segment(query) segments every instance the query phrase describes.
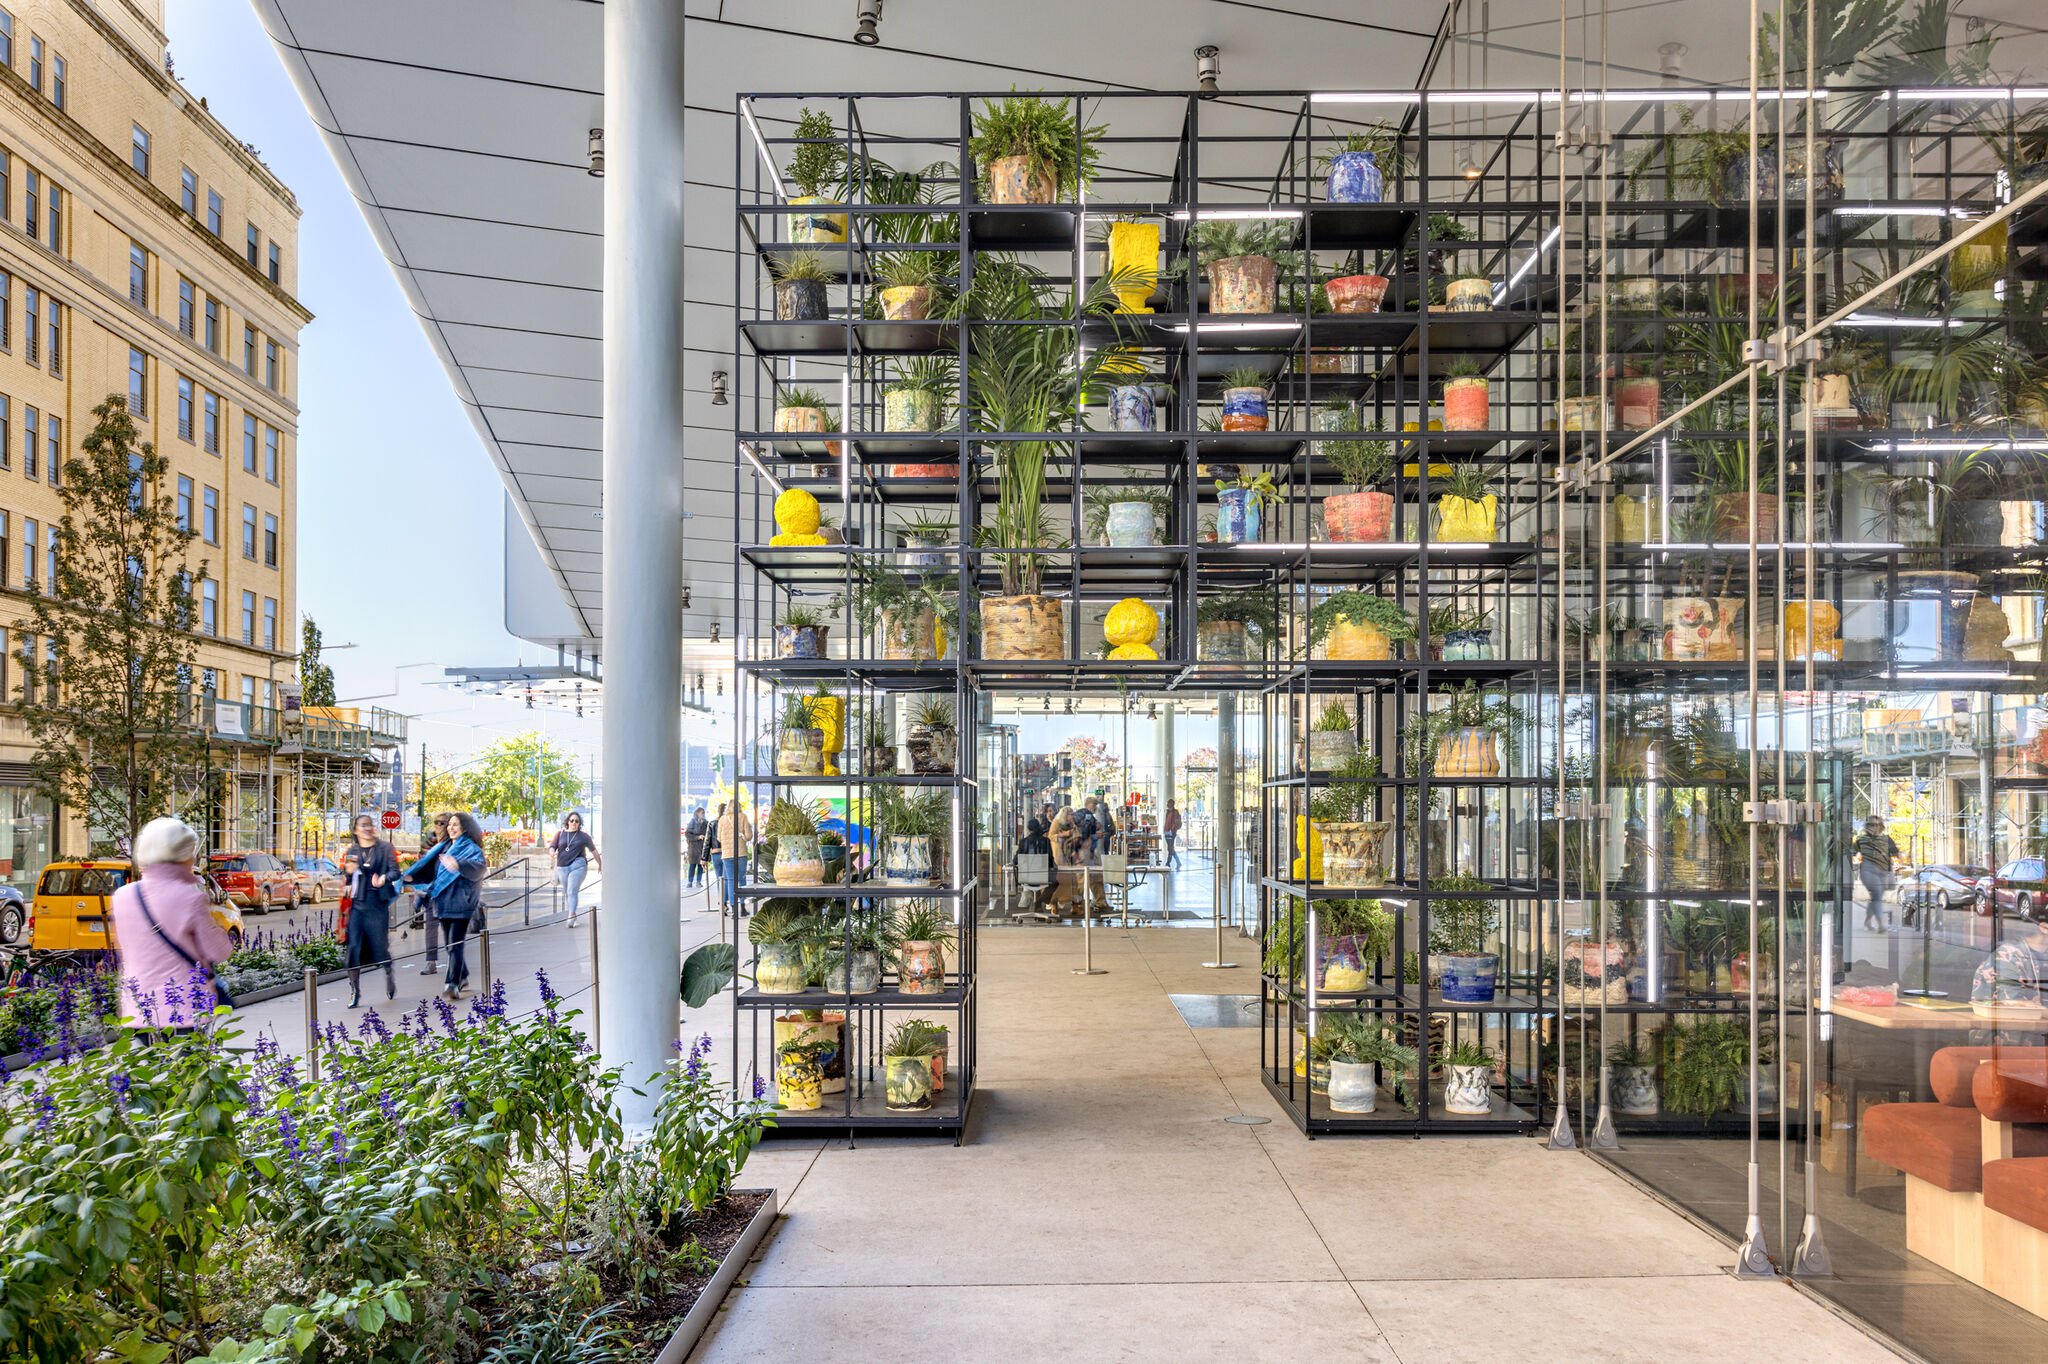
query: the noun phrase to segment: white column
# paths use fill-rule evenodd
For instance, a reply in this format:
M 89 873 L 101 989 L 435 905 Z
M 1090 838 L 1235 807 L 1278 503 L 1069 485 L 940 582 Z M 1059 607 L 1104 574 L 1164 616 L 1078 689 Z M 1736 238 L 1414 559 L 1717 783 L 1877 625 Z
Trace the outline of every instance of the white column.
M 605 883 L 598 931 L 600 1024 L 599 1049 L 606 1064 L 623 1065 L 628 1086 L 640 1085 L 660 1070 L 679 1034 L 680 879 L 679 875 L 683 331 L 684 7 L 673 0 L 609 0 L 603 7 L 605 67 L 603 520 Z M 620 1100 L 629 1126 L 649 1122 L 654 1100 L 625 1091 Z

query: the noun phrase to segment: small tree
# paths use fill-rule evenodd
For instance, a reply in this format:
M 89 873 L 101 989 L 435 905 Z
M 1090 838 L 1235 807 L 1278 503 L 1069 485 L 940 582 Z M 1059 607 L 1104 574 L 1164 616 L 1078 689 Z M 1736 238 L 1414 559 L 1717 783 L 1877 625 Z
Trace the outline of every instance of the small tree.
M 58 565 L 45 594 L 32 597 L 21 663 L 25 689 L 21 713 L 35 742 L 34 785 L 55 804 L 82 810 L 96 835 L 119 837 L 125 850 L 149 819 L 186 811 L 199 797 L 207 747 L 190 692 L 197 653 L 194 595 L 208 566 L 187 559 L 196 532 L 179 523 L 174 497 L 164 490 L 169 462 L 139 436 L 123 397 L 113 394 L 93 410 L 96 425 L 64 467 Z M 51 642 L 41 657 L 33 642 L 38 635 Z
M 533 730 L 497 741 L 482 751 L 472 771 L 462 777 L 463 790 L 477 811 L 510 817 L 525 828 L 532 822 L 538 797 L 542 819 L 551 823 L 579 802 L 584 788 L 572 755 L 549 744 L 541 731 Z
M 422 752 L 424 773 L 412 773 L 407 778 L 410 803 L 418 804 L 422 796 L 420 784 L 425 781 L 424 804 L 429 820 L 436 814 L 451 811 L 468 811 L 472 809 L 471 795 L 467 788 L 465 775 L 454 770 L 454 764 L 443 755 Z
M 333 670 L 321 661 L 322 633 L 310 615 L 302 623 L 302 645 L 299 662 L 302 706 L 311 707 L 331 707 L 337 704 Z

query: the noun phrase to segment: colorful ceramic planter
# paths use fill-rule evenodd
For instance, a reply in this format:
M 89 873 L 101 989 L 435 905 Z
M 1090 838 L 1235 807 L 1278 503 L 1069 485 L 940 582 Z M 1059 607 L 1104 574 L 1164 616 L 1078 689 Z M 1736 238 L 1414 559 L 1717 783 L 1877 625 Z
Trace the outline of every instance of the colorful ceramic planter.
M 1322 848 L 1324 884 L 1335 887 L 1374 887 L 1388 884 L 1388 871 L 1385 840 L 1393 825 L 1387 821 L 1333 822 L 1318 821 L 1316 825 Z
M 806 972 L 800 946 L 793 944 L 759 944 L 756 949 L 755 986 L 760 994 L 781 995 L 802 993 L 806 987 Z
M 1216 518 L 1216 532 L 1219 543 L 1253 543 L 1261 538 L 1262 500 L 1257 491 L 1249 488 L 1227 488 L 1219 491 Z
M 1267 430 L 1269 425 L 1269 402 L 1267 390 L 1262 387 L 1239 387 L 1223 389 L 1221 425 L 1225 432 L 1257 432 Z
M 890 835 L 885 839 L 882 871 L 884 882 L 895 885 L 929 885 L 935 880 L 931 836 L 921 835 Z
M 953 772 L 957 756 L 958 732 L 955 727 L 914 724 L 910 728 L 907 746 L 910 754 L 913 773 L 924 775 L 941 775 Z
M 1339 314 L 1367 314 L 1380 312 L 1389 282 L 1387 277 L 1374 274 L 1362 274 L 1335 278 L 1325 282 L 1324 289 L 1332 311 Z
M 1383 175 L 1374 153 L 1365 151 L 1342 151 L 1331 155 L 1325 186 L 1326 198 L 1330 203 L 1378 203 L 1382 201 Z
M 1822 661 L 1840 661 L 1843 654 L 1839 636 L 1840 612 L 1832 603 L 1818 600 L 1794 600 L 1786 603 L 1783 614 L 1786 657 L 1791 660 L 1803 660 L 1809 657 Z M 1809 626 L 1811 631 L 1811 648 L 1808 639 Z
M 1487 494 L 1480 499 L 1470 500 L 1449 495 L 1440 496 L 1437 501 L 1438 523 L 1436 538 L 1439 542 L 1490 543 L 1495 539 L 1498 499 L 1496 494 Z
M 896 775 L 898 771 L 898 751 L 894 745 L 871 746 L 862 748 L 862 775 Z
M 1210 313 L 1216 314 L 1270 313 L 1274 311 L 1277 282 L 1277 265 L 1271 257 L 1257 255 L 1244 255 L 1213 260 L 1207 268 L 1210 285 Z
M 1441 659 L 1447 662 L 1472 661 L 1489 661 L 1495 657 L 1492 629 L 1446 631 L 1441 638 Z
M 1490 381 L 1482 376 L 1465 376 L 1447 380 L 1444 387 L 1443 420 L 1446 431 L 1476 431 L 1488 429 L 1490 422 L 1489 407 Z
M 1111 430 L 1124 432 L 1149 432 L 1159 429 L 1152 385 L 1133 384 L 1115 386 L 1110 393 Z
M 824 776 L 825 761 L 822 730 L 814 728 L 788 728 L 779 731 L 776 762 L 778 775 L 791 776 Z
M 1060 599 L 1041 595 L 1021 595 L 1010 597 L 989 597 L 981 602 L 983 657 L 992 660 L 1050 660 L 1064 657 L 1065 651 L 1063 614 Z
M 1199 623 L 1197 627 L 1197 656 L 1199 661 L 1248 661 L 1251 656 L 1248 631 L 1241 621 L 1216 620 Z
M 1600 396 L 1595 393 L 1562 397 L 1559 402 L 1559 428 L 1567 432 L 1584 431 L 1595 432 L 1605 429 L 1605 410 Z
M 793 196 L 788 200 L 792 207 L 811 206 L 809 211 L 792 214 L 789 218 L 790 242 L 801 245 L 824 245 L 843 244 L 846 240 L 847 214 L 818 211 L 828 204 L 821 196 Z
M 893 463 L 887 466 L 887 476 L 891 478 L 957 479 L 960 466 L 956 463 Z
M 1661 381 L 1655 377 L 1642 376 L 1623 378 L 1614 382 L 1613 393 L 1616 427 L 1627 430 L 1642 430 L 1656 424 L 1661 414 Z
M 774 292 L 777 319 L 785 321 L 822 320 L 826 315 L 827 302 L 826 287 L 823 281 L 808 279 L 775 281 Z
M 1709 640 L 1713 632 L 1716 609 L 1713 602 L 1704 598 L 1681 596 L 1665 600 L 1662 605 L 1664 623 L 1664 659 L 1671 661 L 1706 660 Z
M 1343 661 L 1367 661 L 1386 660 L 1392 657 L 1393 640 L 1375 624 L 1363 621 L 1339 620 L 1331 626 L 1326 638 L 1325 652 L 1328 659 Z
M 1434 774 L 1441 778 L 1489 778 L 1498 776 L 1501 770 L 1498 753 L 1497 734 L 1489 729 L 1459 728 L 1446 735 L 1439 741 Z
M 999 157 L 990 164 L 988 171 L 990 194 L 989 202 L 996 204 L 1048 204 L 1054 202 L 1057 194 L 1057 184 L 1046 165 L 1032 156 Z
M 828 626 L 779 625 L 774 627 L 777 646 L 777 657 L 785 659 L 820 659 L 823 655 Z
M 803 885 L 822 885 L 824 881 L 824 866 L 821 846 L 816 835 L 785 834 L 777 838 L 775 848 L 774 875 L 776 884 Z
M 924 320 L 928 318 L 932 293 L 930 286 L 918 285 L 914 286 L 888 286 L 880 291 L 884 317 L 888 320 Z
M 888 1110 L 898 1112 L 928 1111 L 933 1105 L 933 1080 L 929 1059 L 923 1056 L 883 1057 L 885 1074 L 885 1099 Z
M 899 389 L 887 390 L 884 395 L 884 425 L 887 432 L 928 432 L 936 430 L 940 424 L 941 399 L 938 393 L 925 389 Z
M 1633 1066 L 1609 1065 L 1609 1101 L 1614 1111 L 1630 1115 L 1655 1115 L 1659 1110 L 1659 1105 L 1654 1066 Z
M 1151 504 L 1144 502 L 1118 502 L 1108 506 L 1105 522 L 1105 533 L 1108 544 L 1114 547 L 1147 547 L 1157 544 L 1155 512 Z
M 1497 983 L 1498 955 L 1491 953 L 1442 953 L 1437 958 L 1441 992 L 1446 1002 L 1481 1003 L 1491 1002 L 1495 996 Z
M 830 1047 L 815 1058 L 822 1075 L 821 1092 L 826 1095 L 844 1092 L 846 1085 L 845 1014 L 833 1011 L 823 1011 L 820 1018 L 807 1018 L 801 1013 L 777 1015 L 773 1023 L 772 1038 L 778 1054 L 787 1043 L 826 1043 Z
M 1332 1061 L 1330 1065 L 1330 1078 L 1328 1092 L 1329 1106 L 1332 1112 L 1349 1113 L 1371 1113 L 1375 1111 L 1378 1088 L 1375 1075 L 1376 1067 L 1369 1063 L 1355 1063 Z
M 1148 313 L 1152 311 L 1147 301 L 1156 283 L 1162 229 L 1158 223 L 1117 222 L 1111 225 L 1109 236 L 1109 274 L 1118 280 L 1115 286 L 1119 301 L 1118 311 L 1126 313 Z
M 936 614 L 931 608 L 923 608 L 914 613 L 886 610 L 881 614 L 880 625 L 883 659 L 933 661 L 941 657 Z
M 800 1054 L 778 1055 L 776 1070 L 777 1097 L 781 1108 L 793 1111 L 817 1110 L 822 1104 L 822 1068 L 814 1057 Z
M 1493 307 L 1493 284 L 1489 279 L 1454 279 L 1448 283 L 1445 290 L 1446 306 L 1451 311 L 1490 311 Z
M 823 987 L 830 992 L 857 995 L 875 993 L 880 989 L 882 972 L 880 954 L 872 949 L 855 949 L 850 956 L 840 952 L 828 957 Z
M 1389 539 L 1396 500 L 1390 495 L 1374 491 L 1327 495 L 1322 502 L 1326 527 L 1331 541 L 1347 543 L 1382 543 Z
M 1340 765 L 1357 750 L 1357 739 L 1351 730 L 1319 730 L 1309 731 L 1307 751 L 1310 769 L 1327 771 Z
M 913 941 L 903 943 L 898 953 L 899 989 L 902 994 L 937 994 L 945 990 L 945 973 L 940 943 L 926 941 Z M 927 1062 L 926 1073 L 929 1078 L 929 1066 Z
M 1333 935 L 1320 938 L 1317 945 L 1317 978 L 1319 990 L 1343 993 L 1356 993 L 1366 990 L 1371 984 L 1370 967 L 1372 963 L 1365 958 L 1357 935 Z

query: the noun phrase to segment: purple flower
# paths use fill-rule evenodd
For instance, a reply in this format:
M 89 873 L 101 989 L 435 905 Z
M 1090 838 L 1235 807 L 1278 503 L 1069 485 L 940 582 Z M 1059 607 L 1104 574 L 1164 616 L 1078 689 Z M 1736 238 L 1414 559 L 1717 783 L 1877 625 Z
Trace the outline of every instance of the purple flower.
M 765 1093 L 765 1082 L 761 1074 L 757 1073 L 753 1076 L 752 1089 L 752 1096 L 755 1101 L 763 1100 Z
M 333 1131 L 330 1147 L 330 1158 L 336 1166 L 346 1165 L 348 1156 L 346 1140 L 343 1131 L 338 1127 Z
M 54 1124 L 57 1114 L 55 1101 L 49 1087 L 45 1086 L 33 1090 L 33 1102 L 36 1126 L 40 1134 L 47 1135 Z
M 126 1074 L 118 1072 L 109 1077 L 108 1085 L 117 1106 L 126 1106 L 130 1100 L 132 1081 Z
M 705 1058 L 712 1046 L 712 1038 L 707 1034 L 702 1036 L 691 1048 L 685 1071 L 686 1077 L 692 1081 L 701 1080 L 706 1073 Z
M 395 1099 L 386 1092 L 380 1089 L 374 1097 L 377 1106 L 387 1120 L 395 1126 L 401 1124 L 401 1116 Z
M 456 1020 L 454 1011 L 448 1001 L 443 997 L 436 997 L 433 1002 L 437 1010 L 442 1028 L 447 1035 L 454 1036 L 456 1029 Z
M 155 1015 L 153 994 L 142 991 L 138 978 L 130 976 L 126 981 L 128 991 L 136 1002 L 138 1011 L 146 1026 L 153 1028 L 155 1024 Z
M 502 1019 L 507 1016 L 509 1004 L 506 988 L 502 980 L 494 980 L 490 994 L 491 1004 L 491 1016 Z
M 277 1120 L 280 1136 L 288 1153 L 295 1162 L 301 1159 L 303 1154 L 295 1122 L 289 1110 L 280 1110 L 277 1114 Z
M 365 1011 L 358 1029 L 359 1034 L 364 1037 L 375 1035 L 380 1042 L 389 1041 L 392 1034 L 373 1008 Z
M 171 1020 L 174 1025 L 179 1021 L 185 1001 L 184 992 L 175 980 L 165 982 L 162 991 L 163 1001 L 171 1011 Z
M 535 973 L 541 998 L 545 1004 L 551 1006 L 560 998 L 552 986 L 544 969 L 537 969 Z
M 465 1105 L 464 1100 L 458 1096 L 450 1099 L 448 1106 L 448 1111 L 452 1117 L 460 1118 L 464 1115 Z

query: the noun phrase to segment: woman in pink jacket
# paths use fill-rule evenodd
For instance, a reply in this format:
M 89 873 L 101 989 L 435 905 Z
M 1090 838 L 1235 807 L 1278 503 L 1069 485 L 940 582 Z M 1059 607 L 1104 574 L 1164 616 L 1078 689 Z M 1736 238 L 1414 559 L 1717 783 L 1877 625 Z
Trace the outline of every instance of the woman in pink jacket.
M 141 876 L 116 890 L 110 908 L 122 979 L 121 1016 L 128 1023 L 157 1028 L 190 1027 L 212 1012 L 214 1003 L 211 968 L 231 955 L 232 943 L 213 917 L 206 889 L 193 870 L 200 850 L 198 836 L 184 821 L 168 817 L 151 821 L 138 834 L 133 854 Z M 204 980 L 194 981 L 195 972 L 203 972 Z

